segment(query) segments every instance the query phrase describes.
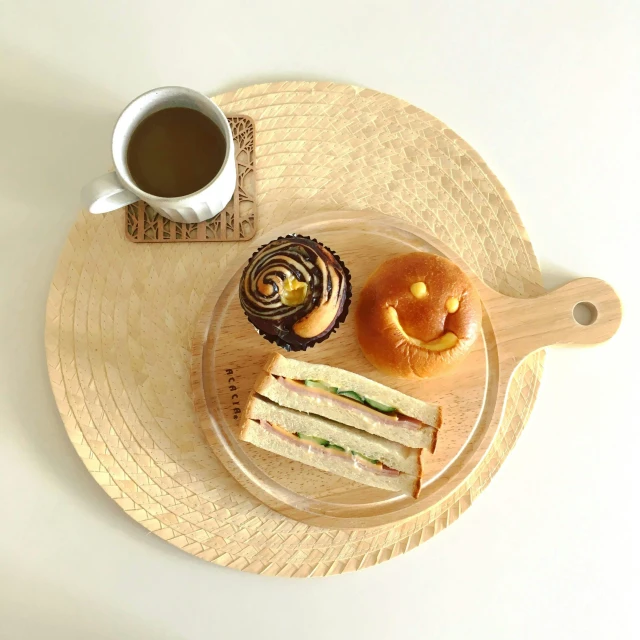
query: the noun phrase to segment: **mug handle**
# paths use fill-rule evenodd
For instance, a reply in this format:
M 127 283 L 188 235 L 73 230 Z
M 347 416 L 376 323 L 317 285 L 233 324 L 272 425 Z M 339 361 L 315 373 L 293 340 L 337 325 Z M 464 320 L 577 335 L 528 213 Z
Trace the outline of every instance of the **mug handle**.
M 102 214 L 115 210 L 139 200 L 138 196 L 124 188 L 119 182 L 115 173 L 111 172 L 96 178 L 82 188 L 81 193 L 82 206 L 92 214 Z

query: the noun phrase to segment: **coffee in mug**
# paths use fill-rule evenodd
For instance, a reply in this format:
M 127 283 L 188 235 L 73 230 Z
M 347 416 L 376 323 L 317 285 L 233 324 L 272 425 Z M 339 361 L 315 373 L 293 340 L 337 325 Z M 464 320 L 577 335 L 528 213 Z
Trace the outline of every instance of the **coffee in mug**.
M 224 136 L 214 122 L 198 111 L 183 107 L 171 107 L 156 112 L 146 117 L 132 133 L 127 150 L 127 164 L 134 183 L 145 192 L 158 196 L 172 198 L 197 192 L 213 180 L 221 168 L 225 158 L 226 146 Z
M 143 94 L 127 106 L 120 116 L 115 126 L 112 139 L 112 155 L 116 171 L 96 178 L 82 189 L 82 201 L 87 210 L 92 213 L 106 213 L 140 200 L 145 201 L 165 217 L 177 222 L 197 223 L 212 218 L 225 208 L 233 196 L 236 184 L 236 168 L 234 146 L 230 125 L 224 113 L 207 97 L 193 90 L 181 87 L 162 87 Z

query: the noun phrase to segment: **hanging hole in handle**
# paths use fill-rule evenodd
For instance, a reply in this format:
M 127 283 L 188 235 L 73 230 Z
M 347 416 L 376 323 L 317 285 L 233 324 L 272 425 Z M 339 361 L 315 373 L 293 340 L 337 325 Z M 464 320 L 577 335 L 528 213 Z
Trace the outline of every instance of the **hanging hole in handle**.
M 579 324 L 585 326 L 592 325 L 596 320 L 598 316 L 597 308 L 591 302 L 580 302 L 575 305 L 573 309 L 573 316 L 575 321 Z

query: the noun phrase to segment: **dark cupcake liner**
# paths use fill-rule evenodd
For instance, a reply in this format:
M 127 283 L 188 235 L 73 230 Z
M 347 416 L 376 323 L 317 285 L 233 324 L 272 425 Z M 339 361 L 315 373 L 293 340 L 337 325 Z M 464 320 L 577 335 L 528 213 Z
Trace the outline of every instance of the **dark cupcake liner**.
M 243 310 L 248 320 L 259 334 L 263 338 L 288 352 L 297 352 L 304 351 L 328 339 L 339 327 L 347 318 L 352 299 L 351 276 L 350 272 L 338 254 L 318 240 L 308 236 L 297 234 L 289 234 L 285 236 L 280 236 L 260 246 L 251 256 L 247 263 L 247 267 L 243 270 L 242 279 L 244 279 L 245 270 L 255 257 L 262 249 L 276 240 L 282 240 L 290 238 L 303 238 L 314 242 L 321 246 L 331 254 L 341 266 L 344 273 L 346 284 L 346 295 L 342 311 L 337 317 L 331 329 L 319 337 L 311 340 L 303 345 L 291 344 L 277 336 L 271 334 L 267 334 L 254 325 L 247 313 Z

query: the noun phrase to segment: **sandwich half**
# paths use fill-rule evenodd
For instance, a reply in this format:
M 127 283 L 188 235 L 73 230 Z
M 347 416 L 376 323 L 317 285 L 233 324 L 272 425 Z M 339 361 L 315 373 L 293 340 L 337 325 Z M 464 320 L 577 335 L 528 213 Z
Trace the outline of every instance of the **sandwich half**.
M 355 481 L 366 485 L 397 492 L 418 496 L 428 451 L 424 449 L 413 449 L 357 429 L 336 423 L 324 418 L 298 412 L 275 404 L 252 394 L 247 406 L 245 419 L 240 434 L 241 439 L 276 454 Z
M 274 355 L 266 364 L 248 401 L 240 434 L 241 439 L 284 457 L 375 487 L 418 496 L 429 456 L 433 453 L 441 420 L 440 408 L 405 395 L 355 374 L 328 366 L 309 364 Z
M 423 448 L 434 452 L 438 430 L 442 422 L 441 407 L 414 398 L 359 375 L 333 367 L 302 362 L 274 354 L 265 364 L 263 374 L 256 380 L 254 392 L 280 405 L 294 410 L 317 415 L 414 448 Z

